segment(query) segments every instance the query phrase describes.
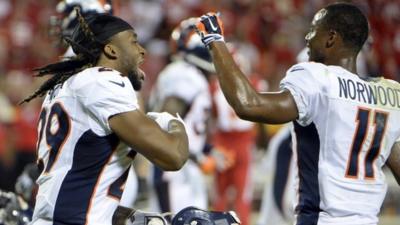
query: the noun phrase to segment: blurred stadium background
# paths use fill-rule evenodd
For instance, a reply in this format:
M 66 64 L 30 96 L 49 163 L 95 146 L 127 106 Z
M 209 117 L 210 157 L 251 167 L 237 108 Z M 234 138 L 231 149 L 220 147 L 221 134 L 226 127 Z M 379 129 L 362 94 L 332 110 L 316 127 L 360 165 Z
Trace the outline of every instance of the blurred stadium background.
M 147 76 L 142 95 L 145 103 L 158 72 L 168 63 L 168 45 L 169 35 L 173 28 L 183 19 L 194 16 L 198 16 L 208 11 L 221 11 L 226 30 L 226 40 L 236 42 L 248 60 L 249 70 L 267 82 L 269 91 L 277 90 L 279 82 L 289 67 L 296 62 L 296 56 L 304 46 L 304 36 L 314 13 L 325 4 L 335 1 L 318 0 L 151 0 L 113 0 L 114 14 L 123 18 L 134 26 L 141 42 L 147 50 L 146 61 L 142 68 Z M 35 90 L 43 80 L 32 78 L 32 69 L 47 63 L 58 60 L 64 49 L 57 45 L 57 37 L 50 35 L 50 17 L 55 14 L 56 0 L 0 0 L 0 189 L 13 192 L 16 179 L 26 164 L 35 160 L 36 131 L 36 122 L 40 108 L 41 99 L 18 107 L 18 102 Z M 361 0 L 352 2 L 361 7 L 369 17 L 371 29 L 371 36 L 364 56 L 363 73 L 373 76 L 383 76 L 400 81 L 400 0 Z M 383 207 L 381 225 L 400 224 L 400 188 L 388 174 L 390 186 L 386 201 Z M 254 215 L 256 218 L 263 184 L 268 179 L 263 177 L 259 161 L 254 160 L 253 168 L 254 178 Z M 275 127 L 266 126 L 268 140 L 274 133 Z M 256 150 L 254 159 L 265 153 Z

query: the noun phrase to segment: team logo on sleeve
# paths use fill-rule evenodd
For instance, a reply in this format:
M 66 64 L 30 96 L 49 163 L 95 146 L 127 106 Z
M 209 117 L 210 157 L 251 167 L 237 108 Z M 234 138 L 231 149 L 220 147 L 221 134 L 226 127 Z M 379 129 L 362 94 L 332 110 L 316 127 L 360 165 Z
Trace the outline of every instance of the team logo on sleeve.
M 294 67 L 289 71 L 292 72 L 293 72 L 305 70 L 303 67 L 297 66 L 295 67 Z
M 117 85 L 121 87 L 125 87 L 125 84 L 122 80 L 119 84 L 119 82 L 109 80 L 109 82 L 110 82 Z

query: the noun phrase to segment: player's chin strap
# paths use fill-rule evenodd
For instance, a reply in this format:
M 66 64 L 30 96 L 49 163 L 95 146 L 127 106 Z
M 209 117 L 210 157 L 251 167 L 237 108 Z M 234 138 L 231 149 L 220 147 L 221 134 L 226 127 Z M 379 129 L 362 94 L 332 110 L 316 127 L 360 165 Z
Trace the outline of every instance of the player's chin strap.
M 237 225 L 242 224 L 234 211 L 225 212 L 207 211 L 193 207 L 187 207 L 178 212 L 173 219 L 171 224 L 174 225 Z

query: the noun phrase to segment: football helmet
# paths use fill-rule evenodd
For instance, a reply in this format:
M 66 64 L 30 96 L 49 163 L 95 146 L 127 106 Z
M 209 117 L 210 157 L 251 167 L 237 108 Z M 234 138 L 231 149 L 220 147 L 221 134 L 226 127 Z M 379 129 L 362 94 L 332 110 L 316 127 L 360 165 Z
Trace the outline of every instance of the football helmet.
M 35 163 L 30 163 L 25 166 L 24 170 L 21 174 L 17 179 L 15 185 L 15 193 L 19 196 L 25 201 L 29 204 L 29 206 L 33 208 L 37 190 L 38 190 L 38 186 L 36 183 L 36 181 L 39 176 L 41 172 L 38 167 Z
M 21 197 L 14 193 L 10 192 L 5 192 L 0 189 L 0 225 L 25 225 L 29 224 L 32 216 L 32 209 L 28 205 Z
M 227 212 L 207 211 L 194 207 L 186 207 L 180 211 L 174 216 L 172 220 L 171 225 L 238 225 L 241 223 L 237 216 L 235 212 L 231 211 Z
M 109 1 L 105 4 L 100 3 L 98 0 L 64 0 L 57 3 L 56 9 L 57 15 L 50 17 L 50 30 L 49 32 L 50 36 L 55 37 L 59 40 L 61 40 L 63 36 L 70 36 L 75 26 L 78 22 L 76 11 L 74 10 L 75 6 L 79 8 L 82 15 L 87 16 L 91 14 L 100 13 L 108 13 L 112 14 L 112 8 L 111 1 Z
M 184 20 L 173 30 L 171 34 L 170 41 L 171 53 L 173 54 L 173 58 L 182 58 L 189 63 L 194 65 L 208 72 L 215 72 L 215 70 L 210 53 L 203 43 L 202 44 L 201 38 L 195 31 L 195 25 L 198 18 L 190 18 L 185 20 Z

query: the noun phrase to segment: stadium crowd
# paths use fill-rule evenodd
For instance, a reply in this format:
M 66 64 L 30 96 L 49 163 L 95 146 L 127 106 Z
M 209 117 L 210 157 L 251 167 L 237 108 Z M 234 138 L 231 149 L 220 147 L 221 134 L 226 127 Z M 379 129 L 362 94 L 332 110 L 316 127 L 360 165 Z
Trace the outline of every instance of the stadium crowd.
M 113 0 L 114 14 L 128 21 L 137 31 L 140 43 L 147 49 L 146 61 L 141 67 L 146 74 L 146 80 L 140 94 L 147 103 L 151 89 L 159 73 L 169 62 L 169 42 L 171 31 L 182 20 L 193 16 L 197 16 L 209 11 L 219 11 L 224 19 L 226 40 L 234 43 L 244 56 L 246 68 L 250 73 L 267 84 L 265 88 L 270 91 L 278 90 L 280 81 L 289 67 L 296 62 L 298 53 L 305 47 L 304 36 L 308 32 L 307 28 L 316 10 L 333 1 L 329 0 L 219 0 Z M 35 90 L 42 80 L 33 78 L 31 70 L 51 61 L 56 61 L 65 50 L 59 45 L 58 38 L 53 35 L 50 19 L 55 13 L 58 0 L 0 0 L 0 190 L 14 191 L 14 185 L 17 178 L 27 164 L 35 161 L 37 130 L 37 121 L 42 99 L 35 100 L 28 104 L 18 105 L 19 101 Z M 363 73 L 373 76 L 381 76 L 400 81 L 400 2 L 396 0 L 356 0 L 350 1 L 360 7 L 369 17 L 371 32 L 368 42 L 368 48 L 364 52 L 364 64 Z M 400 215 L 400 199 L 389 192 L 385 207 L 395 214 Z M 275 133 L 274 128 L 264 127 L 267 134 L 263 136 L 267 141 Z

